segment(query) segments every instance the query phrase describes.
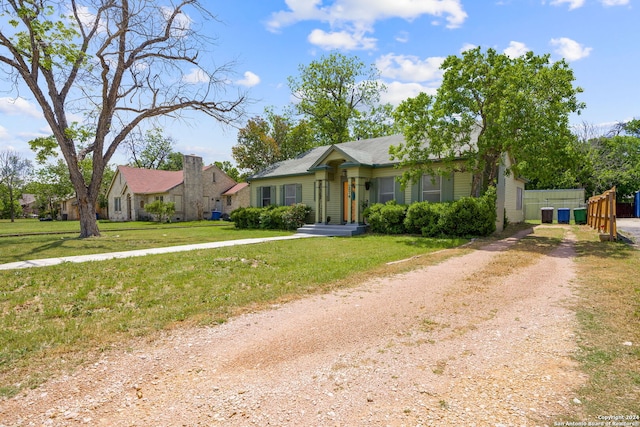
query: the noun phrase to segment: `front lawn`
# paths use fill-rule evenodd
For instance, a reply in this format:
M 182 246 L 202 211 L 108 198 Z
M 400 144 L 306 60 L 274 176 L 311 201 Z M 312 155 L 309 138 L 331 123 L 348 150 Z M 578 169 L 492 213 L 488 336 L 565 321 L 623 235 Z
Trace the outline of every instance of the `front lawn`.
M 457 246 L 466 241 L 461 239 L 430 239 L 418 237 L 365 235 L 351 238 L 311 238 L 205 250 L 79 264 L 67 263 L 49 267 L 0 271 L 0 310 L 3 314 L 0 324 L 0 395 L 11 396 L 24 388 L 35 387 L 52 375 L 98 357 L 100 352 L 126 343 L 129 338 L 151 335 L 157 331 L 179 325 L 209 325 L 223 322 L 230 316 L 311 294 L 360 283 L 368 277 L 400 271 L 420 263 L 430 263 L 465 250 L 456 249 L 418 258 L 410 262 L 390 265 L 386 263 Z M 192 229 L 164 229 L 147 232 L 143 237 L 136 232 L 120 231 L 102 238 L 83 239 L 54 237 L 47 241 L 15 241 L 21 248 L 5 259 L 24 257 L 25 247 L 38 248 L 38 255 L 65 252 L 105 251 L 115 247 L 119 249 L 184 243 L 197 240 L 188 234 Z M 253 230 L 241 232 L 232 228 L 192 228 L 211 236 L 254 237 L 265 232 Z M 7 238 L 0 238 L 4 256 Z

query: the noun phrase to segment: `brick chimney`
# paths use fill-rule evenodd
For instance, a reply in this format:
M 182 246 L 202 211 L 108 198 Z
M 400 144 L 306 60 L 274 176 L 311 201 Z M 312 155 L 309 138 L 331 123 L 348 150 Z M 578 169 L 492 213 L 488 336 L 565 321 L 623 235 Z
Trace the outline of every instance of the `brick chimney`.
M 183 160 L 183 180 L 184 192 L 183 203 L 185 216 L 184 220 L 188 221 L 202 219 L 203 201 L 203 163 L 201 157 L 193 155 L 184 155 Z

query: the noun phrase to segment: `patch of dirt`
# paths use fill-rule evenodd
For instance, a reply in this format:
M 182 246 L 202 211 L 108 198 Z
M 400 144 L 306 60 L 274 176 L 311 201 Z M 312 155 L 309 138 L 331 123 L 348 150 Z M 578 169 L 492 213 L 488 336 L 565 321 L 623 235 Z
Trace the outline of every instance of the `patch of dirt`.
M 170 331 L 155 341 L 131 343 L 130 351 L 110 352 L 94 364 L 80 368 L 72 375 L 54 379 L 39 388 L 0 403 L 0 426 L 266 426 L 349 426 L 460 425 L 471 426 L 552 425 L 559 415 L 577 412 L 573 392 L 584 380 L 571 359 L 575 348 L 575 314 L 568 309 L 572 294 L 574 248 L 570 239 L 548 255 L 493 282 L 478 284 L 469 279 L 524 236 L 526 232 L 430 267 L 370 281 L 357 288 L 292 302 L 266 311 L 240 316 L 217 327 Z

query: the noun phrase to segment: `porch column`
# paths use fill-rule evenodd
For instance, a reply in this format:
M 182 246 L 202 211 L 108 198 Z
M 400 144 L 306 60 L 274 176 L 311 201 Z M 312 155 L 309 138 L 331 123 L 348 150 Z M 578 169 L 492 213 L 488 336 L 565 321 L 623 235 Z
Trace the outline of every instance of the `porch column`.
M 315 180 L 314 184 L 315 188 L 316 195 L 315 206 L 315 222 L 318 223 L 324 222 L 322 221 L 323 211 L 323 202 L 324 198 L 322 194 L 322 180 Z

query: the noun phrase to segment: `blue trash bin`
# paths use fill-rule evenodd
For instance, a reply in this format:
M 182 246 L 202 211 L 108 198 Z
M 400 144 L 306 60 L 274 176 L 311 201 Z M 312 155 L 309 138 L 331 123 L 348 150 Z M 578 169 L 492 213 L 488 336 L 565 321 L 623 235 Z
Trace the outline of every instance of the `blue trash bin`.
M 211 220 L 220 220 L 221 216 L 221 212 L 219 211 L 212 211 L 211 218 Z
M 569 224 L 570 222 L 570 209 L 568 208 L 558 208 L 557 211 L 558 211 L 557 215 L 558 223 L 561 224 Z

